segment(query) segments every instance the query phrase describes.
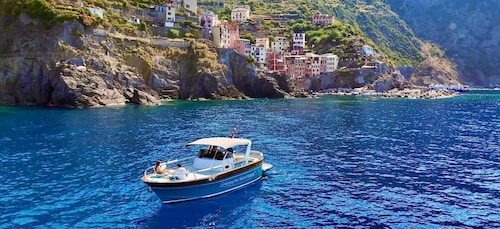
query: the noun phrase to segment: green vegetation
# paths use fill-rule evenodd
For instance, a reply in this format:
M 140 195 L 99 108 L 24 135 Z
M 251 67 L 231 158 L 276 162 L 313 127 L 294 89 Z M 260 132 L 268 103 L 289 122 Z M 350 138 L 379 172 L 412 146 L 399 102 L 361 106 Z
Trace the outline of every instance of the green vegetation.
M 289 34 L 279 34 L 275 32 L 267 36 L 283 36 L 290 37 L 292 32 L 306 32 L 307 46 L 316 52 L 321 53 L 332 52 L 342 57 L 348 57 L 356 55 L 356 50 L 361 45 L 367 44 L 373 47 L 387 62 L 399 65 L 417 65 L 422 59 L 420 52 L 420 42 L 415 36 L 412 31 L 391 9 L 383 0 L 284 0 L 280 2 L 253 0 L 223 0 L 219 1 L 207 0 L 198 0 L 200 5 L 208 2 L 217 3 L 221 2 L 225 4 L 224 8 L 214 7 L 210 9 L 219 15 L 219 19 L 230 20 L 230 15 L 233 5 L 249 5 L 253 15 L 297 14 L 298 18 L 291 20 L 281 30 Z M 70 20 L 78 20 L 88 26 L 100 24 L 107 28 L 112 27 L 123 33 L 134 34 L 138 31 L 150 32 L 145 24 L 131 25 L 120 15 L 108 9 L 113 8 L 147 8 L 165 1 L 159 0 L 83 0 L 87 5 L 101 8 L 106 10 L 104 20 L 94 16 L 86 9 L 72 6 L 55 5 L 52 0 L 0 0 L 0 13 L 7 15 L 18 15 L 23 11 L 30 16 L 39 19 L 48 27 L 60 22 Z M 200 29 L 194 22 L 187 21 L 181 24 L 181 29 L 168 31 L 168 36 L 174 38 L 180 37 L 197 38 L 201 37 Z M 315 13 L 334 14 L 337 23 L 321 28 L 311 25 L 311 18 Z M 275 29 L 280 29 L 280 24 L 275 21 L 263 21 L 260 28 L 269 31 Z M 247 32 L 242 32 L 243 37 L 253 41 L 255 39 Z M 247 23 L 255 27 L 256 21 Z M 445 55 L 436 51 L 435 55 Z
M 273 1 L 245 0 L 222 0 L 225 4 L 225 9 L 213 8 L 214 12 L 225 18 L 230 18 L 230 7 L 245 4 L 251 6 L 252 14 L 270 15 L 275 14 L 297 14 L 299 18 L 288 22 L 288 26 L 284 30 L 289 32 L 296 31 L 305 32 L 309 47 L 320 53 L 332 51 L 340 56 L 345 54 L 350 55 L 354 52 L 352 48 L 360 42 L 372 46 L 387 62 L 399 65 L 417 65 L 422 59 L 420 52 L 420 42 L 415 36 L 412 31 L 391 9 L 384 1 L 380 0 L 284 0 L 280 3 L 273 3 Z M 335 16 L 336 24 L 323 28 L 317 28 L 311 24 L 312 16 L 317 13 L 329 14 Z M 277 28 L 276 24 L 265 22 L 264 29 Z M 213 2 L 213 0 L 199 0 L 200 5 L 206 2 Z M 290 36 L 288 33 L 281 36 Z
M 190 44 L 190 52 L 192 59 L 196 61 L 197 68 L 203 69 L 203 72 L 207 72 L 209 73 L 217 71 L 225 71 L 227 68 L 227 66 L 218 62 L 218 55 L 216 50 L 208 44 L 192 41 Z
M 25 0 L 11 1 L 3 0 L 0 4 L 0 14 L 5 15 L 16 16 L 23 12 L 30 16 L 30 17 L 40 19 L 43 24 L 48 28 L 57 23 L 58 23 L 70 20 L 80 20 L 83 24 L 88 25 L 92 25 L 96 20 L 90 17 L 89 11 L 84 8 L 75 8 L 67 6 L 62 6 L 58 5 L 54 7 L 48 2 L 45 0 Z
M 180 23 L 179 24 L 182 29 L 180 32 L 179 37 L 192 38 L 199 38 L 202 36 L 201 31 L 201 27 L 193 22 L 188 20 Z
M 179 30 L 175 29 L 169 29 L 167 33 L 167 37 L 172 38 L 178 38 L 180 37 L 180 33 Z
M 249 40 L 251 44 L 255 44 L 255 37 L 251 34 L 250 33 L 246 34 L 240 35 L 240 38 Z

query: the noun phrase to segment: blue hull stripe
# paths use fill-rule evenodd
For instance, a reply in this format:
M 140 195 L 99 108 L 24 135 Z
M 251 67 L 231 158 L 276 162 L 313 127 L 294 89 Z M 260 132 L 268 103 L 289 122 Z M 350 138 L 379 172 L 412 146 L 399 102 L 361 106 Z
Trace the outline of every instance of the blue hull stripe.
M 199 197 L 189 198 L 185 199 L 181 199 L 168 201 L 163 201 L 164 204 L 172 203 L 188 201 L 198 199 L 207 198 L 223 194 L 237 189 L 248 185 L 261 179 L 261 177 L 257 178 L 256 179 L 249 182 L 233 188 L 216 193 Z

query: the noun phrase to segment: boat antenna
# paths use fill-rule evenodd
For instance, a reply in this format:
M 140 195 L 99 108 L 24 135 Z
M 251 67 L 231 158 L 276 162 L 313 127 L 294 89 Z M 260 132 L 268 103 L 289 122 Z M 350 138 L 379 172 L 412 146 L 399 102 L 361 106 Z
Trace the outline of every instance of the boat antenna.
M 235 138 L 236 130 L 237 130 L 236 126 L 234 126 L 231 133 L 231 138 Z

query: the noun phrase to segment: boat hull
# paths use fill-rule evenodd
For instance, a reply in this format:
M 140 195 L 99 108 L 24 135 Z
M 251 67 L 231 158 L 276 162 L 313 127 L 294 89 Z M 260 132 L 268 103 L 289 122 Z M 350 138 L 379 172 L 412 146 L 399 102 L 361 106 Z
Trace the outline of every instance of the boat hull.
M 151 188 L 161 200 L 164 203 L 173 203 L 211 197 L 232 191 L 233 190 L 243 187 L 259 180 L 262 176 L 262 161 L 256 165 L 243 169 L 236 173 L 226 174 L 221 175 L 212 180 L 207 180 L 203 182 L 180 184 L 173 186 L 171 185 L 167 186 L 160 184 L 148 183 Z

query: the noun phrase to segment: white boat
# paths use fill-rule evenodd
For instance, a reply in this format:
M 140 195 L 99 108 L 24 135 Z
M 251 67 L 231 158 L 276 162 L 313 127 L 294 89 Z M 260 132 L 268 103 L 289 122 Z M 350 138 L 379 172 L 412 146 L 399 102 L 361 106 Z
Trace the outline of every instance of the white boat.
M 155 171 L 155 165 L 145 169 L 142 180 L 160 198 L 163 203 L 173 203 L 211 197 L 225 193 L 248 185 L 261 179 L 264 172 L 272 168 L 272 164 L 264 163 L 264 153 L 251 149 L 252 143 L 250 140 L 242 138 L 218 137 L 213 137 L 209 138 L 202 138 L 187 144 L 188 149 L 196 148 L 193 156 L 160 163 L 161 168 L 166 168 L 168 172 L 160 174 Z

